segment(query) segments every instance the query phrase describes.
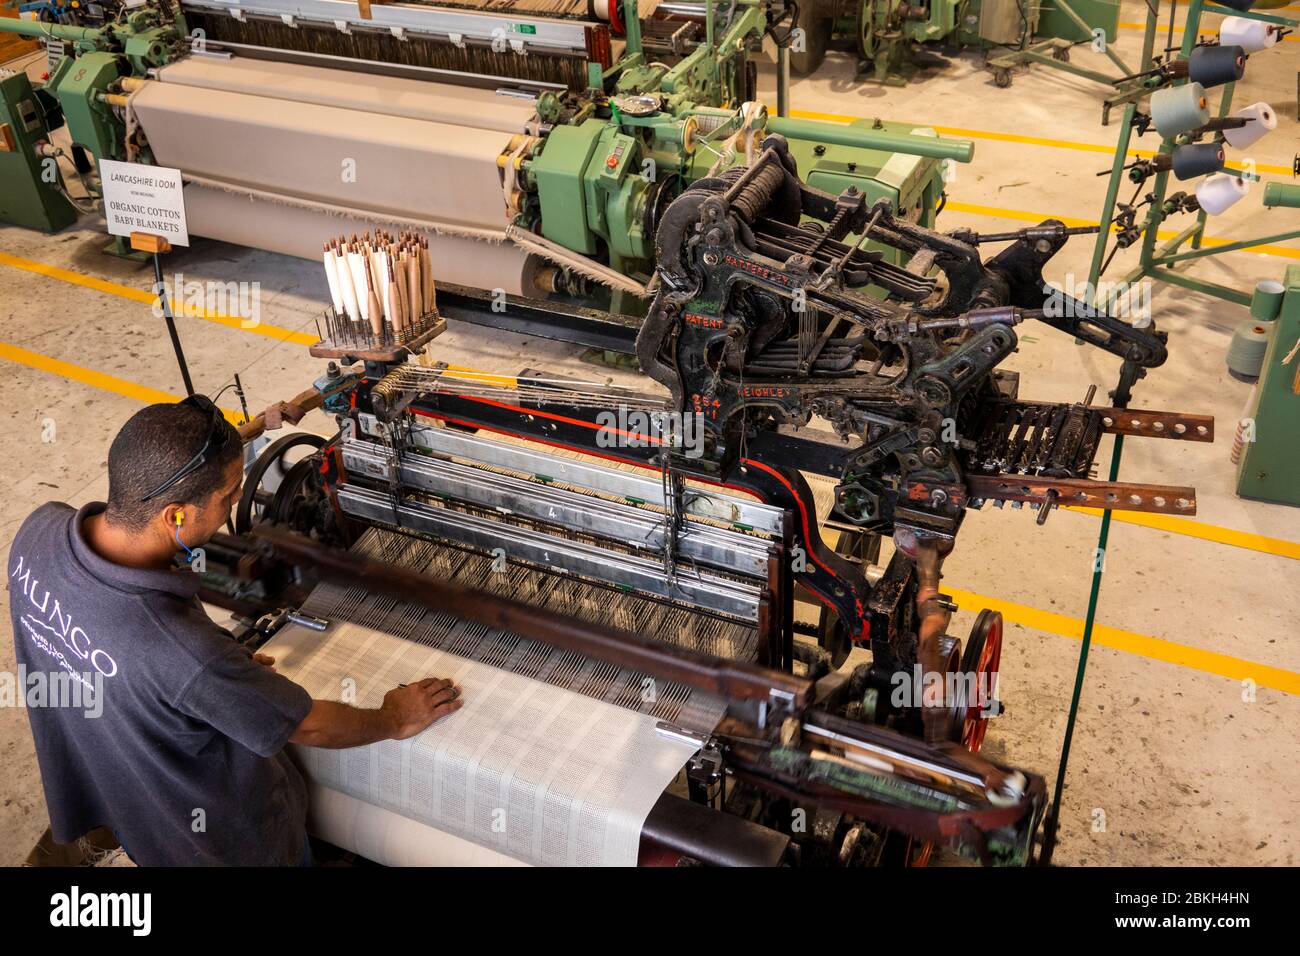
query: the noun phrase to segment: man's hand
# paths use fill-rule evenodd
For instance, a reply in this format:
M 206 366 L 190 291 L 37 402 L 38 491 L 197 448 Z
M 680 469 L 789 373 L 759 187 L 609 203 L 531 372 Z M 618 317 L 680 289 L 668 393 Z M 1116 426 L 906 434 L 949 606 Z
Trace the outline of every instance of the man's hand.
M 275 658 L 269 655 L 258 652 L 253 654 L 253 661 L 266 667 L 275 672 Z
M 380 708 L 360 708 L 334 701 L 314 700 L 310 712 L 289 739 L 291 743 L 308 746 L 331 748 L 346 748 L 363 746 L 387 739 L 406 739 L 420 732 L 435 721 L 461 708 L 460 688 L 445 679 L 428 678 L 418 682 L 393 689 L 387 693 Z
M 461 707 L 460 688 L 447 679 L 427 678 L 416 683 L 395 688 L 386 694 L 380 712 L 390 723 L 390 737 L 399 740 L 414 736 L 439 719 L 453 713 Z

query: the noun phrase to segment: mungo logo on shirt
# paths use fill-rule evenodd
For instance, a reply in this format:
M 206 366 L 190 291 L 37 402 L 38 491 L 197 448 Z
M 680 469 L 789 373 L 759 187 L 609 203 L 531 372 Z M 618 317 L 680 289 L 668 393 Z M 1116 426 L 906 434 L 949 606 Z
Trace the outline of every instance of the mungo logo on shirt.
M 67 671 L 76 673 L 76 662 L 87 663 L 105 678 L 113 677 L 118 671 L 118 664 L 107 652 L 94 646 L 89 634 L 82 626 L 74 623 L 71 612 L 46 588 L 42 588 L 22 555 L 18 555 L 10 577 L 31 606 L 31 610 L 21 616 L 21 623 L 34 643 L 52 657 Z M 55 644 L 56 639 L 76 660 L 70 660 Z
M 51 898 L 50 924 L 54 927 L 130 927 L 134 936 L 148 936 L 151 930 L 151 893 L 81 893 L 78 886 L 73 885 L 69 893 L 56 893 Z

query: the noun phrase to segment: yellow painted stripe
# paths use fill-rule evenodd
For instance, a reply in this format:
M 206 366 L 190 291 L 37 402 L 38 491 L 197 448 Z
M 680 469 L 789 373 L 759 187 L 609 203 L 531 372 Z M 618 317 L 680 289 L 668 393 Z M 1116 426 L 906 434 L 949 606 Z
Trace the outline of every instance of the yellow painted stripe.
M 1062 221 L 1068 226 L 1090 226 L 1097 225 L 1097 220 L 1082 219 L 1029 211 L 1006 209 L 999 207 L 953 201 L 946 203 L 946 209 L 984 216 L 1022 221 L 1036 224 L 1048 218 L 1054 218 Z M 1256 246 L 1240 251 L 1254 253 L 1262 253 L 1274 256 L 1300 260 L 1300 248 L 1269 244 Z M 1219 238 L 1207 235 L 1202 238 L 1203 247 L 1214 247 L 1228 244 L 1234 240 Z M 1178 233 L 1173 230 L 1159 230 L 1157 235 L 1160 240 L 1173 239 Z
M 147 404 L 174 402 L 179 401 L 181 396 L 143 386 L 133 382 L 56 359 L 8 343 L 0 342 L 0 359 L 20 364 L 44 372 L 62 377 L 102 390 L 125 396 Z M 225 417 L 233 424 L 242 423 L 242 415 L 234 410 L 223 409 Z
M 1300 560 L 1300 542 L 1291 541 L 1214 525 L 1191 519 L 1168 515 L 1114 511 L 1111 520 L 1153 529 L 1277 556 Z M 1102 509 L 1068 506 L 1068 510 L 1099 517 L 1103 514 Z
M 1052 138 L 957 127 L 932 126 L 939 134 L 964 138 L 1015 143 L 1020 144 L 1088 152 L 1114 156 L 1115 146 Z M 847 115 L 799 110 L 790 110 L 791 116 L 840 123 L 859 122 L 862 118 Z M 1256 163 L 1255 171 L 1291 176 L 1292 171 L 1290 165 Z M 1130 149 L 1128 155 L 1148 158 L 1156 154 L 1151 150 Z M 1240 168 L 1237 164 L 1228 163 L 1230 168 Z
M 1154 637 L 1095 623 L 1092 638 L 1093 644 L 1238 681 L 1253 680 L 1257 686 L 1300 696 L 1300 673 L 1290 671 Z M 982 607 L 1001 612 L 1007 621 L 1049 633 L 1081 640 L 1084 628 L 1084 620 L 952 588 L 944 588 L 959 603 L 971 609 Z
M 1128 23 L 1120 22 L 1119 27 L 1123 29 L 1145 31 L 1146 27 L 1145 23 Z M 1201 36 L 1217 36 L 1219 31 L 1215 30 L 1202 28 L 1200 32 Z M 1293 35 L 1289 35 L 1282 38 L 1285 42 L 1300 42 L 1300 37 Z M 1158 27 L 1158 31 L 1167 33 L 1168 29 L 1168 23 L 1163 23 Z M 1175 26 L 1174 31 L 1178 33 L 1185 32 L 1185 27 L 1179 26 Z M 1272 13 L 1277 11 L 1266 11 Z
M 96 277 L 6 253 L 0 251 L 0 264 L 118 297 L 153 306 L 157 298 L 152 292 L 123 285 Z M 316 336 L 265 323 L 251 324 L 244 318 L 206 310 L 171 300 L 173 314 L 200 319 L 242 331 L 247 331 L 281 341 L 304 345 L 313 345 L 317 340 Z

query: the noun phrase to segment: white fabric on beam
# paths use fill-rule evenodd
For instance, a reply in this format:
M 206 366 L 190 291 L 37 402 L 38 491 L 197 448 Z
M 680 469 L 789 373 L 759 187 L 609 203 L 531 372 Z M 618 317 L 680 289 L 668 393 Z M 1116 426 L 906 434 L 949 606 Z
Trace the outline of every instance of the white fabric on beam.
M 494 91 L 442 83 L 275 61 L 236 57 L 229 60 L 191 56 L 159 69 L 157 76 L 160 82 L 362 111 L 377 115 L 397 116 L 511 134 L 521 132 L 536 110 L 534 101 L 498 94 Z
M 178 168 L 185 173 L 297 198 L 369 210 L 377 214 L 414 216 L 454 226 L 503 230 L 508 218 L 496 161 L 509 142 L 509 133 L 311 103 L 291 103 L 272 97 L 150 81 L 133 98 L 133 108 L 158 165 Z
M 363 219 L 343 217 L 301 207 L 254 199 L 213 187 L 190 184 L 184 188 L 188 228 L 192 234 L 312 260 L 319 260 L 323 243 L 344 233 L 358 233 L 380 227 L 394 231 L 411 228 L 380 215 Z M 418 230 L 429 239 L 432 265 L 435 281 L 485 289 L 501 288 L 509 295 L 537 295 L 532 282 L 534 267 L 527 253 L 510 243 L 494 243 Z
M 342 750 L 294 747 L 309 781 L 521 861 L 543 865 L 633 865 L 637 862 L 641 829 L 651 808 L 696 747 L 656 732 L 656 718 L 350 622 L 334 621 L 324 634 L 293 625 L 284 628 L 262 650 L 276 658 L 278 671 L 301 684 L 317 699 L 343 700 L 361 707 L 377 707 L 390 688 L 429 677 L 451 678 L 463 691 L 464 707 L 411 739 Z

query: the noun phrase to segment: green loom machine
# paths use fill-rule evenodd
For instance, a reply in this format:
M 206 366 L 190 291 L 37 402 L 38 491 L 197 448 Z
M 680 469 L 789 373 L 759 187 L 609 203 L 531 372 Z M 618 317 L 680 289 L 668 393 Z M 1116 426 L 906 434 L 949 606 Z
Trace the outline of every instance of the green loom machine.
M 1114 0 L 883 0 L 801 0 L 800 23 L 806 30 L 805 44 L 791 56 L 794 72 L 807 76 L 819 67 L 830 47 L 849 49 L 870 69 L 872 81 L 895 86 L 905 85 L 921 66 L 943 64 L 936 50 L 953 53 L 967 47 L 989 52 L 988 65 L 999 88 L 1011 85 L 1013 66 L 1036 63 L 1108 83 L 1111 79 L 1068 62 L 1071 46 L 1092 38 L 1099 29 L 1110 44 L 1115 38 L 1120 8 Z
M 12 146 L 0 155 L 0 220 L 55 231 L 75 218 L 49 136 L 63 125 L 73 145 L 93 157 L 178 167 L 184 175 L 190 233 L 309 258 L 321 256 L 321 240 L 345 228 L 420 231 L 432 237 L 442 282 L 542 298 L 558 294 L 613 299 L 586 303 L 635 314 L 653 270 L 653 237 L 659 214 L 688 184 L 741 164 L 767 133 L 787 136 L 803 180 L 833 194 L 855 186 L 872 202 L 887 198 L 899 215 L 930 227 L 942 202 L 945 163 L 971 161 L 972 143 L 942 138 L 922 125 L 890 122 L 822 123 L 789 118 L 784 81 L 774 113 L 756 102 L 756 53 L 766 34 L 776 38 L 784 67 L 794 11 L 763 0 L 662 4 L 649 15 L 632 0 L 525 0 L 454 5 L 306 0 L 152 0 L 98 29 L 4 19 L 0 30 L 43 38 L 61 54 L 45 84 L 34 87 L 18 73 L 0 80 L 0 121 Z M 383 173 L 340 184 L 339 158 Z
M 1300 444 L 1297 440 L 1297 425 L 1300 421 L 1300 264 L 1287 268 L 1283 282 L 1270 284 L 1257 292 L 1252 303 L 1252 320 L 1267 338 L 1257 382 L 1250 395 L 1233 445 L 1233 460 L 1237 467 L 1237 493 L 1243 497 L 1300 506 Z

